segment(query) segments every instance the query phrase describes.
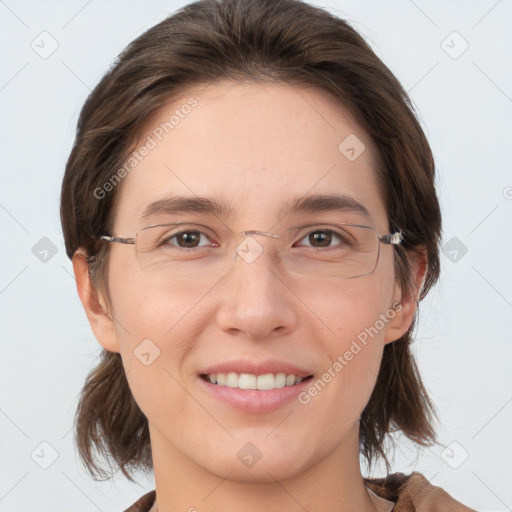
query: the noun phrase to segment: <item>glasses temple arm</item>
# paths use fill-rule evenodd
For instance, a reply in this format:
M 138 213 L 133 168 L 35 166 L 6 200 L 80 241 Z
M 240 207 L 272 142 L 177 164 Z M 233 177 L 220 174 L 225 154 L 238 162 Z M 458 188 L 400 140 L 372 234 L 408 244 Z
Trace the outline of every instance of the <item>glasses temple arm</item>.
M 388 235 L 380 236 L 379 239 L 383 243 L 396 245 L 400 244 L 403 240 L 403 235 L 401 230 L 400 230 L 396 232 Z
M 102 240 L 104 240 L 109 242 L 127 244 L 135 244 L 135 239 L 133 238 L 112 237 L 111 236 L 104 235 L 99 237 Z

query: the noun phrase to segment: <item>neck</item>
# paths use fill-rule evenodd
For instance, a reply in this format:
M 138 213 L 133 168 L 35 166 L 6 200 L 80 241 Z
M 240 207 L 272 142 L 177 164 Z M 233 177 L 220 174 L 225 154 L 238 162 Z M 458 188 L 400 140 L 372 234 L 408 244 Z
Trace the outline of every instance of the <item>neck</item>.
M 158 512 L 175 512 L 179 510 L 190 512 L 223 512 L 229 508 L 241 512 L 281 512 L 285 510 L 289 512 L 323 512 L 327 510 L 346 512 L 357 510 L 361 512 L 376 512 L 376 507 L 363 481 L 359 464 L 358 434 L 358 422 L 339 445 L 322 459 L 316 460 L 313 452 L 310 464 L 290 475 L 290 467 L 283 468 L 278 465 L 261 464 L 264 458 L 248 470 L 240 472 L 241 465 L 238 459 L 232 467 L 228 464 L 214 464 L 213 469 L 201 467 L 162 437 L 158 431 L 150 425 L 150 431 L 152 448 Z

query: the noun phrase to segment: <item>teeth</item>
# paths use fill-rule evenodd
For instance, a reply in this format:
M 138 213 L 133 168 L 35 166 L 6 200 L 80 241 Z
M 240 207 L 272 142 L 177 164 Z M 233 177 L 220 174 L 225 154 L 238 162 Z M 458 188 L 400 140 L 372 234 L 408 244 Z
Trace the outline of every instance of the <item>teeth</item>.
M 276 388 L 280 388 L 300 383 L 304 379 L 292 374 L 287 375 L 283 373 L 272 374 L 272 373 L 257 376 L 253 374 L 231 372 L 229 373 L 215 373 L 207 375 L 207 377 L 211 383 L 232 388 L 247 389 L 270 390 Z

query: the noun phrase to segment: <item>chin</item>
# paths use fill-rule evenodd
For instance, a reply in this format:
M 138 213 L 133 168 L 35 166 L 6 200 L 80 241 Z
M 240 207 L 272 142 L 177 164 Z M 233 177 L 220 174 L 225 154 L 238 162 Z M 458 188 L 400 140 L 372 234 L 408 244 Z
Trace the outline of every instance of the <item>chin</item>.
M 215 457 L 204 460 L 195 461 L 208 471 L 223 479 L 241 483 L 259 483 L 264 484 L 273 483 L 277 480 L 285 480 L 293 477 L 304 468 L 307 463 L 303 458 L 306 454 L 301 450 L 298 454 L 295 446 L 282 447 L 272 446 L 272 443 L 263 441 L 252 443 L 251 441 L 243 442 L 237 440 L 230 443 L 230 447 L 221 454 L 217 453 Z M 233 450 L 231 446 L 238 447 Z
M 237 460 L 235 464 L 226 463 L 225 470 L 221 475 L 217 467 L 215 473 L 221 478 L 234 482 L 252 484 L 272 484 L 278 481 L 286 480 L 295 476 L 298 472 L 296 461 L 292 463 L 282 458 L 264 463 L 262 458 L 253 467 L 245 467 Z

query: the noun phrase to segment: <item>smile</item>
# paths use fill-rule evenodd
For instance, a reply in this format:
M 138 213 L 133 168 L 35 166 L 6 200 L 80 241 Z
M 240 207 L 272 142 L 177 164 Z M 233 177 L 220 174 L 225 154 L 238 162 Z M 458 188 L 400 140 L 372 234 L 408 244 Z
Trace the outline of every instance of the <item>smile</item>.
M 280 372 L 275 374 L 271 373 L 260 375 L 245 373 L 239 374 L 235 372 L 221 373 L 204 374 L 200 376 L 211 383 L 220 386 L 225 386 L 231 388 L 236 388 L 246 390 L 257 390 L 264 391 L 296 385 L 310 377 L 303 378 L 292 374 L 287 374 Z

